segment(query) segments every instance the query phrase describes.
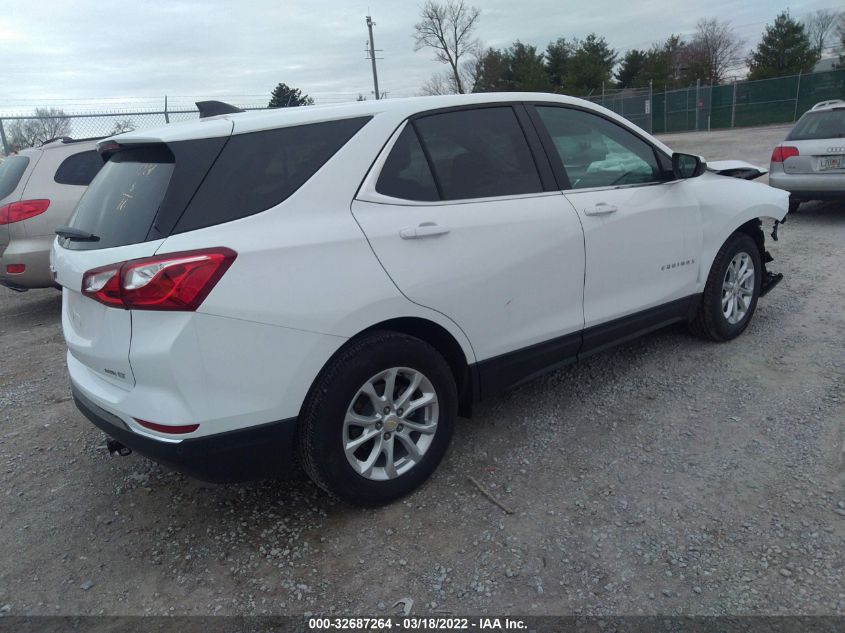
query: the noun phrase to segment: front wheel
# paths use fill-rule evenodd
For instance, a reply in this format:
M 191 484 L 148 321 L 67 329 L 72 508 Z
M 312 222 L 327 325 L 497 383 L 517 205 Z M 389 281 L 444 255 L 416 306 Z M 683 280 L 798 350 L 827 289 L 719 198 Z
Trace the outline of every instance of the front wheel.
M 714 259 L 697 312 L 690 324 L 690 329 L 695 335 L 715 341 L 725 341 L 735 338 L 745 330 L 755 310 L 761 287 L 763 268 L 759 250 L 754 240 L 744 233 L 734 233 L 721 248 Z
M 299 445 L 304 468 L 313 481 L 328 492 L 350 503 L 361 505 L 380 505 L 407 494 L 423 483 L 439 464 L 448 447 L 457 413 L 457 388 L 449 365 L 434 348 L 420 339 L 394 332 L 373 332 L 354 341 L 332 359 L 317 379 L 304 406 L 300 419 Z

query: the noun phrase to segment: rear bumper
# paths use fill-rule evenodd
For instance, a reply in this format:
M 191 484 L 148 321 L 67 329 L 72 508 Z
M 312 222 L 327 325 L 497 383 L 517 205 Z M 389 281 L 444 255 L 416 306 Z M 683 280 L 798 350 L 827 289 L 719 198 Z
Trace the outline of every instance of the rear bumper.
M 51 287 L 55 285 L 49 266 L 49 254 L 52 243 L 53 236 L 20 239 L 13 239 L 4 249 L 0 246 L 0 284 L 19 289 Z M 6 267 L 10 264 L 22 264 L 26 266 L 25 272 L 16 274 L 6 274 Z
M 787 174 L 781 170 L 773 169 L 769 175 L 769 185 L 776 188 L 790 192 L 793 197 L 800 199 L 832 199 L 845 198 L 845 174 Z
M 72 392 L 76 406 L 90 421 L 112 438 L 152 460 L 197 479 L 218 483 L 229 483 L 276 477 L 291 473 L 296 469 L 296 418 L 288 419 L 217 434 L 184 440 L 177 443 L 157 440 L 131 431 L 119 417 L 103 409 L 89 399 L 72 385 Z

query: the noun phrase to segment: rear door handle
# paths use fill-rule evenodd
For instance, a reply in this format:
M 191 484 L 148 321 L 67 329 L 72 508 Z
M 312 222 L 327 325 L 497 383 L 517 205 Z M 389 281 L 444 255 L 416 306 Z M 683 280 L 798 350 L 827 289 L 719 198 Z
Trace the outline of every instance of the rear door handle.
M 584 214 L 590 216 L 612 214 L 610 213 L 614 213 L 619 209 L 614 205 L 602 202 L 598 202 L 594 207 L 590 208 L 584 209 Z
M 433 237 L 447 234 L 451 231 L 446 227 L 437 224 L 433 222 L 423 222 L 416 227 L 412 227 L 401 229 L 399 233 L 402 239 L 419 239 L 429 237 Z

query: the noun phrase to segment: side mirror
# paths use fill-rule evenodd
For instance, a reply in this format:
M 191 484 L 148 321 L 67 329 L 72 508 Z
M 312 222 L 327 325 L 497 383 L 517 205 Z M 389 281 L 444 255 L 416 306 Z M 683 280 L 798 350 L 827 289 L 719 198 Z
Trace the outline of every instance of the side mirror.
M 678 153 L 677 152 L 672 154 L 672 162 L 673 174 L 676 179 L 684 179 L 697 177 L 703 174 L 706 169 L 706 162 L 702 157 L 690 154 Z

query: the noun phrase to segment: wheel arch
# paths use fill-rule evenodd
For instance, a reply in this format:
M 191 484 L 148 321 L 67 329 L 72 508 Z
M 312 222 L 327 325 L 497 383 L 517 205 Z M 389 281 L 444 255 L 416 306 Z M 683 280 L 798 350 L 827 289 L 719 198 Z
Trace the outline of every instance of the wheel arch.
M 443 326 L 430 319 L 416 316 L 402 316 L 388 319 L 371 324 L 350 337 L 341 345 L 334 352 L 323 364 L 316 376 L 303 402 L 303 406 L 310 399 L 314 387 L 319 377 L 336 357 L 344 351 L 348 346 L 362 337 L 375 331 L 389 331 L 409 335 L 424 341 L 436 349 L 444 358 L 452 371 L 458 391 L 459 403 L 458 414 L 469 419 L 472 415 L 472 403 L 478 399 L 478 378 L 473 359 L 467 357 L 467 354 L 456 336 Z
M 363 335 L 376 330 L 386 330 L 406 334 L 424 341 L 436 349 L 444 358 L 452 371 L 457 386 L 459 398 L 459 414 L 463 417 L 472 417 L 472 407 L 478 387 L 478 382 L 474 370 L 461 345 L 455 337 L 443 326 L 430 320 L 420 317 L 397 317 L 374 324 L 349 340 L 354 340 Z

